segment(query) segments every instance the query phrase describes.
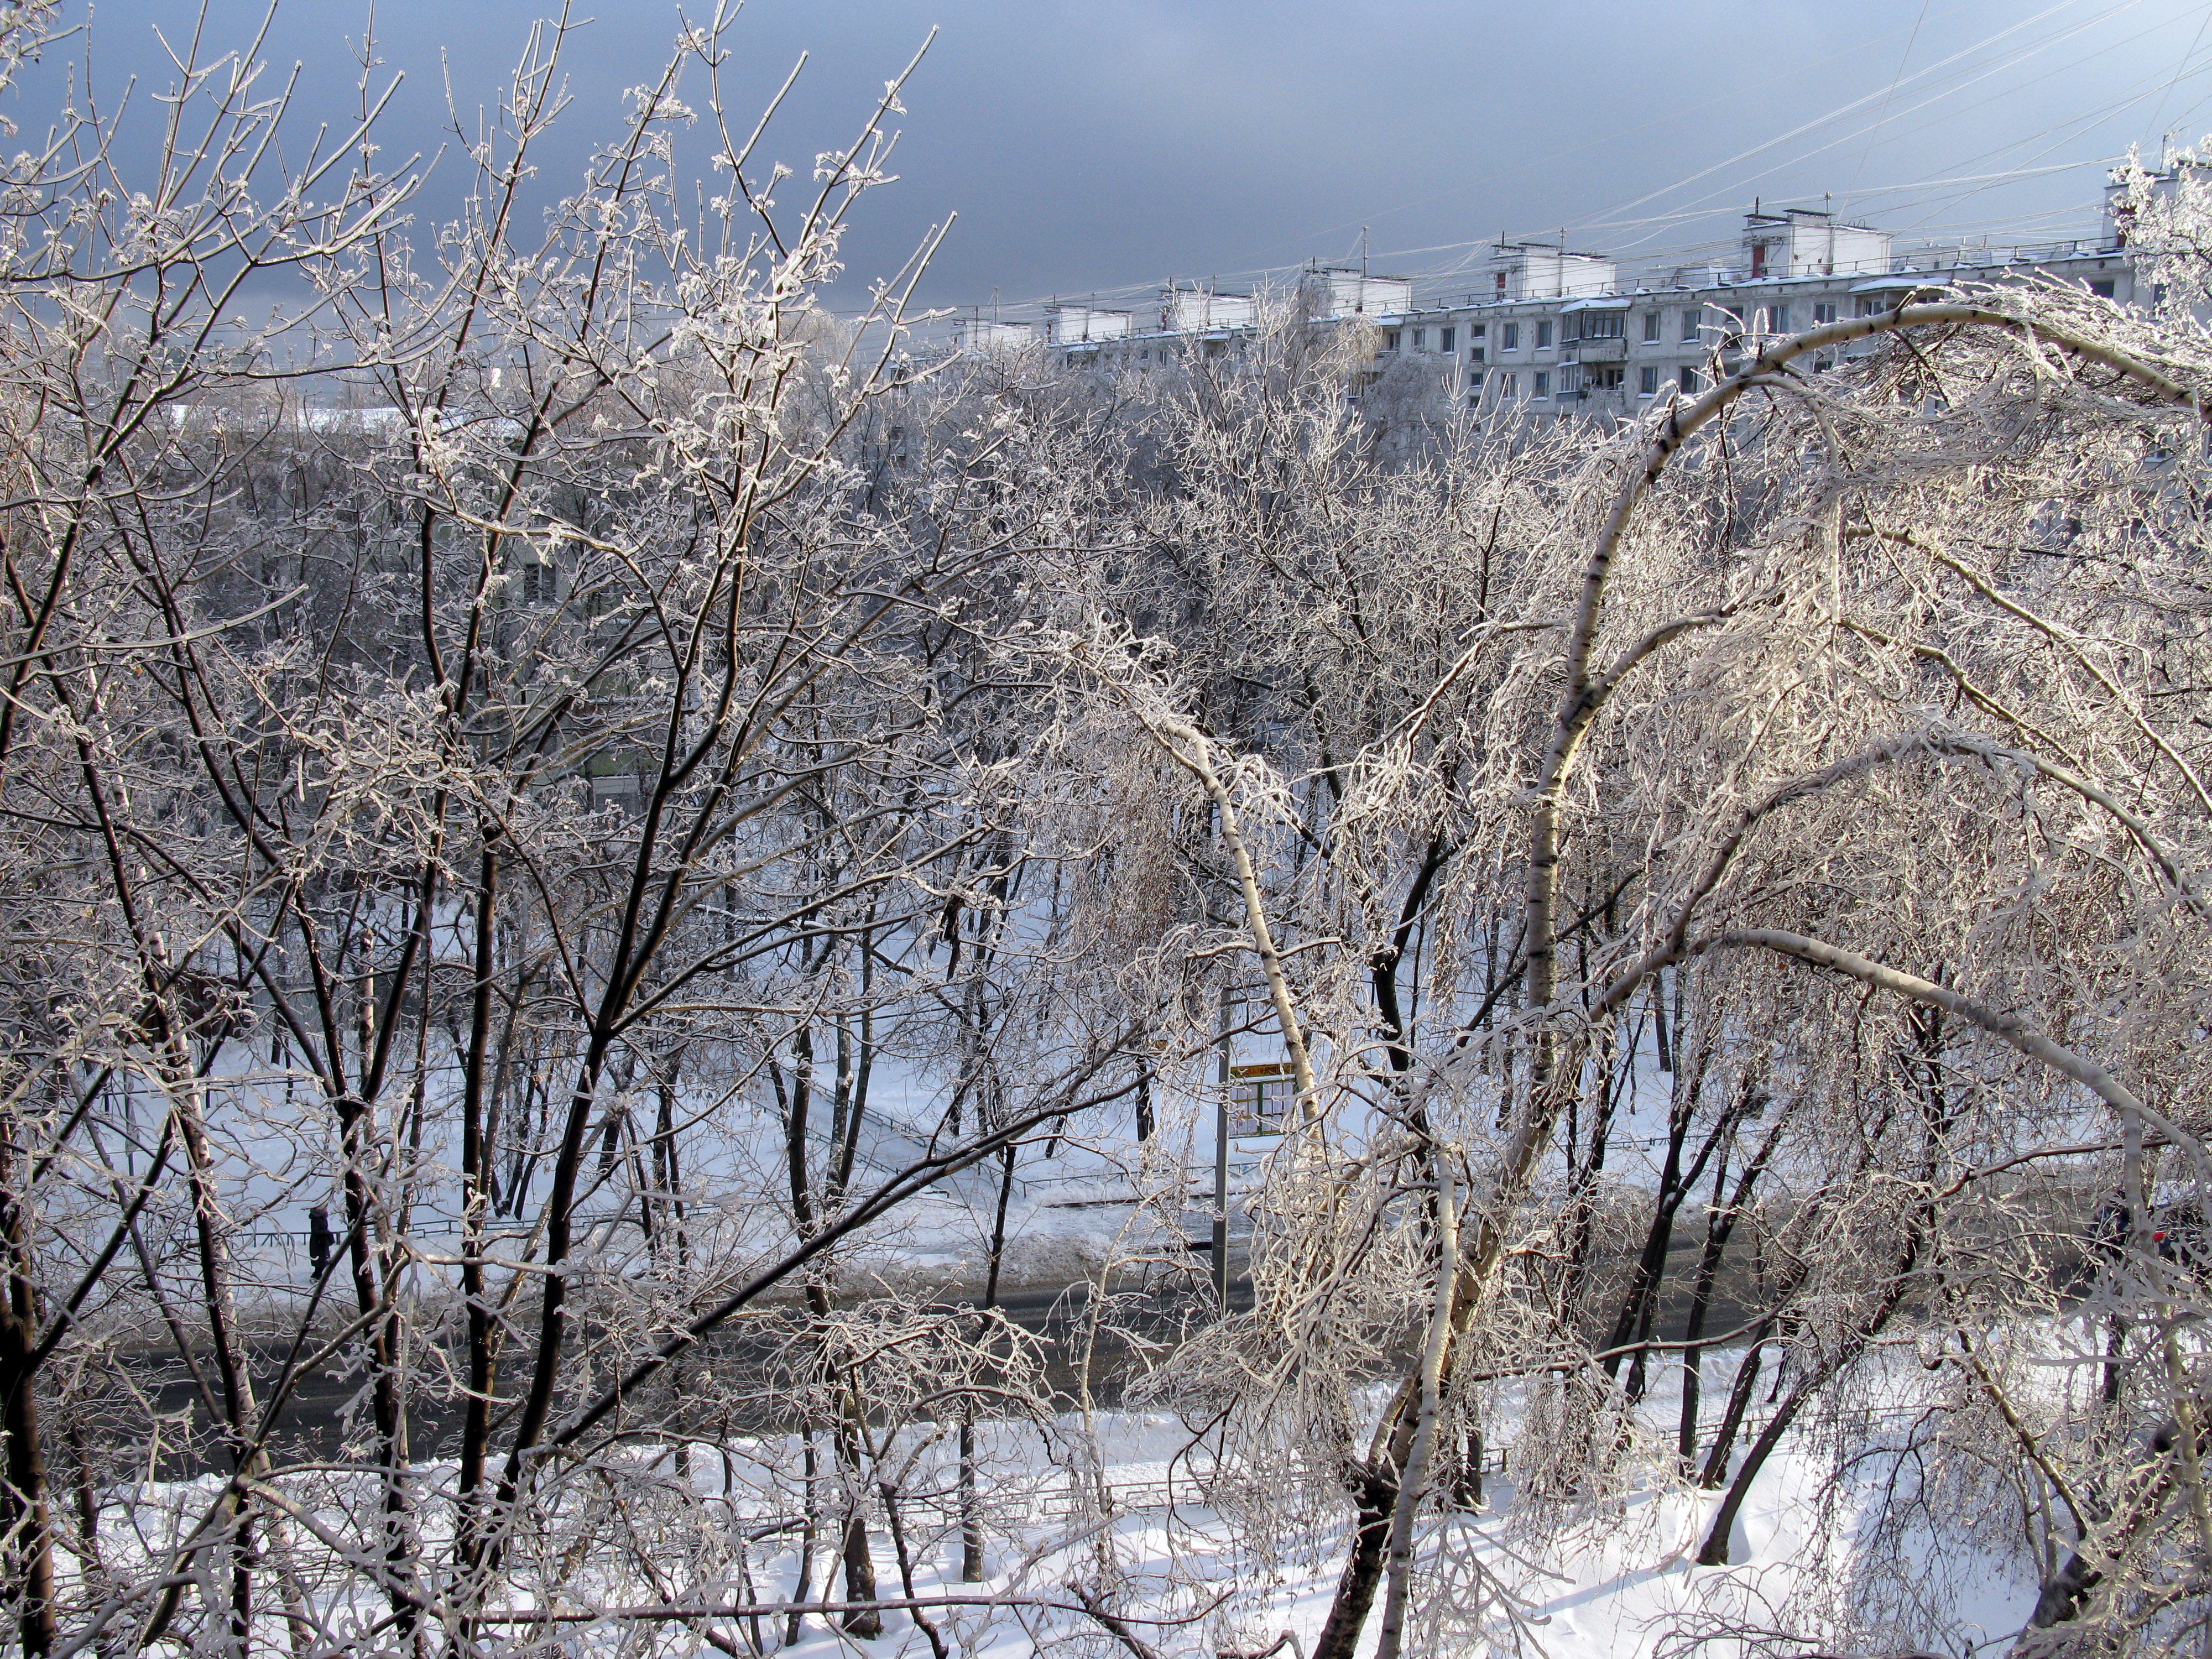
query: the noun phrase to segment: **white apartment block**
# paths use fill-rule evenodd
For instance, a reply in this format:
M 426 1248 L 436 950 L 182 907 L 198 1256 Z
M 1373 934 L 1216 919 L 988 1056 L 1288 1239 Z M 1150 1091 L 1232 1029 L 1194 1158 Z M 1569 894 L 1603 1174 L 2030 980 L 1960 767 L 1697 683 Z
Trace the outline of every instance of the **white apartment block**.
M 962 320 L 956 325 L 955 337 L 957 349 L 963 355 L 973 356 L 1024 349 L 1035 343 L 1039 337 L 1036 328 L 1028 323 L 974 318 Z
M 1103 309 L 1085 305 L 1056 304 L 1048 308 L 1043 337 L 1048 343 L 1075 345 L 1127 337 L 1133 331 L 1135 319 L 1130 311 Z
M 1410 360 L 1430 368 L 1448 395 L 1484 410 L 1624 414 L 1670 389 L 1695 392 L 1748 343 L 1891 308 L 1915 290 L 1958 283 L 2057 280 L 2125 302 L 2135 300 L 2132 266 L 2118 237 L 2022 248 L 1956 248 L 1937 257 L 1897 258 L 1889 234 L 1870 226 L 1841 223 L 1824 211 L 1796 209 L 1747 215 L 1737 257 L 1729 262 L 1618 276 L 1601 256 L 1515 246 L 1493 254 L 1491 289 L 1383 320 L 1377 369 Z M 1814 358 L 1815 371 L 1833 367 L 1838 353 Z M 1871 343 L 1843 349 L 1842 356 L 1877 349 Z
M 2137 300 L 2131 260 L 2108 191 L 2105 234 L 2096 240 L 1995 248 L 1984 244 L 1896 252 L 1889 233 L 1804 207 L 1747 214 L 1737 247 L 1725 261 L 1622 271 L 1612 258 L 1554 242 L 1500 240 L 1464 292 L 1416 297 L 1411 280 L 1340 268 L 1310 267 L 1298 283 L 1297 303 L 1315 319 L 1364 319 L 1374 325 L 1378 345 L 1369 385 L 1415 373 L 1437 398 L 1487 414 L 1620 416 L 1673 389 L 1695 392 L 1764 338 L 1888 309 L 1915 290 L 1964 283 L 2061 282 L 2129 304 Z M 1165 289 L 1157 318 L 1062 305 L 1040 326 L 993 323 L 989 344 L 1042 343 L 1070 368 L 1093 367 L 1140 372 L 1190 352 L 1215 356 L 1236 350 L 1258 321 L 1259 300 L 1195 287 Z M 1816 358 L 1814 370 L 1875 346 L 1869 343 Z

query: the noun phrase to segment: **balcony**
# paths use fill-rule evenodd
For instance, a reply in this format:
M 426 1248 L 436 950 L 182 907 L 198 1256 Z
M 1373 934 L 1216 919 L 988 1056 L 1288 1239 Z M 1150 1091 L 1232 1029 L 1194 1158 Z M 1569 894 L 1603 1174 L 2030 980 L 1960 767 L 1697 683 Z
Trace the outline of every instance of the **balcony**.
M 1625 338 L 1617 336 L 1610 337 L 1597 337 L 1563 342 L 1563 348 L 1569 361 L 1594 363 L 1625 362 L 1627 353 L 1627 343 Z

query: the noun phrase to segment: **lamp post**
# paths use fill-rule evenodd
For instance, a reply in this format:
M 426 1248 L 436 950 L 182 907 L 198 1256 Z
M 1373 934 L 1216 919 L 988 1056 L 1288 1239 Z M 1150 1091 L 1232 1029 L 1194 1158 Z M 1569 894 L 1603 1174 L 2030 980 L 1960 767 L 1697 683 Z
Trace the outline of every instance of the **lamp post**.
M 1220 1313 L 1224 1318 L 1228 1310 L 1228 1187 L 1231 1064 L 1231 988 L 1224 985 L 1222 991 L 1218 1064 L 1214 1199 L 1212 1237 L 1213 1277 Z

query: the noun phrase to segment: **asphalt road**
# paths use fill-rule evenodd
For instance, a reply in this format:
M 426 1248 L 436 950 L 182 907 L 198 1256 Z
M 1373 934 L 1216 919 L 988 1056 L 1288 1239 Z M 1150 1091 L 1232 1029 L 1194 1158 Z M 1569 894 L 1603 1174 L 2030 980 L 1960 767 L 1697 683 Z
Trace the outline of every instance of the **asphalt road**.
M 1079 1387 L 1079 1369 L 1090 1328 L 1088 1283 L 1003 1287 L 999 1305 L 1009 1320 L 1037 1339 L 1044 1352 L 1046 1379 L 1060 1400 L 1073 1404 Z M 349 1414 L 366 1420 L 361 1376 L 325 1367 L 298 1380 L 270 1447 L 279 1465 L 331 1459 L 339 1453 Z M 154 1451 L 158 1472 L 172 1478 L 206 1473 L 211 1449 L 207 1414 L 172 1353 L 149 1350 L 134 1359 L 138 1384 L 175 1423 Z M 1133 1333 L 1157 1358 L 1211 1315 L 1203 1252 L 1196 1252 L 1197 1279 L 1164 1277 L 1151 1290 L 1138 1283 L 1121 1288 L 1105 1325 Z M 688 1370 L 707 1370 L 725 1381 L 760 1383 L 777 1364 L 774 1341 L 739 1324 L 702 1344 Z M 1148 1362 L 1109 1328 L 1103 1332 L 1092 1352 L 1091 1397 L 1099 1405 L 1117 1404 L 1127 1381 Z M 452 1453 L 462 1423 L 459 1407 L 418 1399 L 410 1404 L 410 1455 L 419 1460 Z M 1686 1321 L 1694 1241 L 1681 1239 L 1671 1261 L 1656 1334 L 1662 1340 L 1680 1338 Z M 743 1433 L 788 1426 L 778 1403 L 787 1397 L 769 1383 L 748 1388 L 738 1409 L 720 1411 L 718 1422 Z M 1746 1322 L 1752 1287 L 1745 1267 L 1735 1264 L 1726 1272 L 1706 1324 L 1708 1334 L 1723 1334 Z M 286 1358 L 286 1348 L 270 1345 L 253 1352 L 257 1397 L 267 1401 Z M 1231 1243 L 1230 1308 L 1242 1313 L 1254 1305 L 1241 1248 Z M 434 1374 L 443 1363 L 433 1355 L 419 1370 Z M 943 1309 L 973 1307 L 974 1302 L 947 1301 Z
M 331 1365 L 307 1371 L 295 1381 L 270 1449 L 279 1465 L 334 1457 L 340 1450 L 349 1416 L 366 1425 L 368 1410 L 363 1377 Z M 997 1304 L 1009 1321 L 1040 1340 L 1047 1378 L 1057 1396 L 1072 1405 L 1077 1397 L 1079 1365 L 1088 1333 L 1089 1284 L 1079 1280 L 1070 1285 L 1004 1286 Z M 149 1349 L 130 1356 L 135 1382 L 174 1425 L 152 1449 L 160 1475 L 178 1479 L 210 1472 L 209 1413 L 172 1349 Z M 739 1323 L 703 1341 L 684 1366 L 732 1381 L 768 1375 L 777 1364 L 776 1343 Z M 1191 1295 L 1147 1297 L 1136 1290 L 1117 1297 L 1110 1323 L 1139 1332 L 1147 1342 L 1172 1346 L 1206 1309 Z M 450 1453 L 462 1427 L 462 1407 L 417 1398 L 410 1403 L 410 1453 L 419 1460 Z M 1129 1346 L 1107 1330 L 1094 1346 L 1092 1398 L 1103 1405 L 1117 1401 L 1133 1364 Z M 773 1385 L 749 1390 L 747 1404 L 729 1423 L 742 1432 L 782 1427 Z M 256 1399 L 270 1400 L 289 1354 L 289 1345 L 267 1344 L 252 1349 Z M 1249 1281 L 1232 1279 L 1229 1300 L 1232 1312 L 1249 1311 L 1254 1303 Z M 418 1367 L 424 1371 L 461 1370 L 457 1355 Z M 196 1356 L 210 1388 L 216 1385 L 210 1355 Z M 975 1301 L 938 1304 L 945 1310 L 975 1307 Z M 518 1356 L 509 1345 L 510 1376 Z

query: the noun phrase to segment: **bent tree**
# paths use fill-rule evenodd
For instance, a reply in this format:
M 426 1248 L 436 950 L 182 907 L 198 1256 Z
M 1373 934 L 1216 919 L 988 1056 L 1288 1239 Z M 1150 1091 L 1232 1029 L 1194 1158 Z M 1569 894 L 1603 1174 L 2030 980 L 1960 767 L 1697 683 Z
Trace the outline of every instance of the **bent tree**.
M 2192 1297 L 2132 1237 L 2094 1294 L 2113 1352 L 2080 1347 L 2075 1316 L 2041 1357 L 2097 1399 L 2031 1386 L 2032 1329 L 2066 1313 L 2051 1288 L 2069 1241 L 2025 1209 L 2010 1171 L 2057 1170 L 2145 1214 L 2162 1179 L 2197 1180 L 2196 1077 L 2208 809 L 2189 699 L 2200 659 L 2203 351 L 2193 336 L 2069 293 L 1996 290 L 1923 299 L 1727 357 L 1711 392 L 1665 404 L 1619 437 L 1467 434 L 1410 488 L 1331 452 L 1329 407 L 1279 397 L 1260 372 L 1183 410 L 1177 532 L 1227 546 L 1218 565 L 1272 598 L 1266 633 L 1229 643 L 1249 716 L 1207 674 L 1106 640 L 1080 655 L 1213 802 L 1222 856 L 1242 876 L 1241 927 L 1289 1052 L 1316 1054 L 1308 1122 L 1276 1155 L 1255 1272 L 1262 1305 L 1234 1352 L 1252 1406 L 1250 1452 L 1336 1469 L 1354 1513 L 1321 1653 L 1349 1655 L 1382 1598 L 1383 1651 L 1513 1614 L 1461 1520 L 1504 1386 L 1518 1391 L 1520 1523 L 1553 1545 L 1641 1459 L 1644 1375 L 1681 1363 L 1652 1321 L 1689 1167 L 1712 1171 L 1719 1255 L 1748 1204 L 1765 1270 L 1730 1329 L 1692 1332 L 1687 1352 L 1751 1342 L 1711 1439 L 1686 1401 L 1674 1461 L 1722 1493 L 1692 1553 L 1725 1561 L 1735 1516 L 1785 1432 L 1871 1388 L 1895 1331 L 1933 1343 L 1996 1433 L 1970 1455 L 2069 1498 L 2035 1528 L 2049 1621 L 2177 1620 L 2166 1552 L 2204 1547 L 2187 1519 L 2152 1520 L 2171 1492 L 2201 1493 Z M 1590 1238 L 1646 1199 L 1605 1176 L 1654 1073 L 1674 1102 L 1643 1276 L 1610 1277 Z M 1363 1426 L 1355 1389 L 1394 1355 L 1412 1357 L 1382 1413 Z M 1849 1584 L 1826 1616 L 1871 1618 L 1878 1592 Z M 1747 1439 L 1762 1354 L 1782 1370 Z M 1388 994 L 1400 975 L 1423 986 L 1421 1012 Z M 1298 437 L 1269 451 L 1246 435 L 1271 423 Z

